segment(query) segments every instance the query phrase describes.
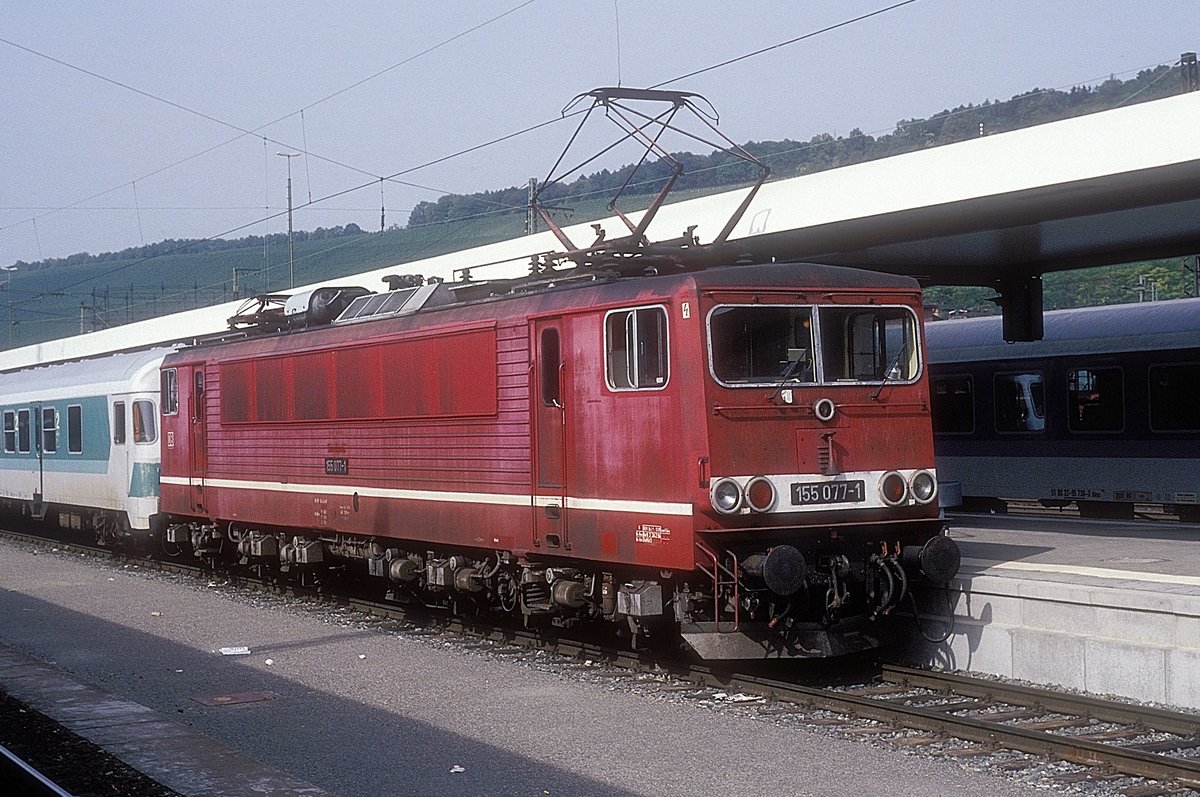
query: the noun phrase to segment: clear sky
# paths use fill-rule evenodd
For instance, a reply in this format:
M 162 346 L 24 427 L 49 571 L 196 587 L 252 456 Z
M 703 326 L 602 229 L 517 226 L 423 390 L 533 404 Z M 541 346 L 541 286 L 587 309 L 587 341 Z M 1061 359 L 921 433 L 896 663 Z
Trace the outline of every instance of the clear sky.
M 295 205 L 319 200 L 295 213 L 298 230 L 353 223 L 379 229 L 379 179 L 551 119 L 578 93 L 603 85 L 648 86 L 893 5 L 897 0 L 784 1 L 778 0 L 476 0 L 438 3 L 233 0 L 91 2 L 12 0 L 0 21 L 0 68 L 4 112 L 0 116 L 0 265 L 86 251 L 97 253 L 172 238 L 228 237 L 285 231 L 286 220 L 259 221 L 286 208 L 287 161 L 278 150 L 308 151 L 291 161 Z M 897 121 L 1041 88 L 1095 85 L 1111 75 L 1126 78 L 1200 48 L 1200 16 L 1194 3 L 1169 0 L 916 0 L 899 7 L 678 83 L 673 88 L 703 93 L 721 113 L 721 130 L 736 141 L 891 131 Z M 388 224 L 404 223 L 413 204 L 448 193 L 500 188 L 545 175 L 574 126 L 567 121 L 403 176 L 423 189 L 387 182 L 383 194 Z M 369 182 L 371 187 L 322 201 L 323 197 Z

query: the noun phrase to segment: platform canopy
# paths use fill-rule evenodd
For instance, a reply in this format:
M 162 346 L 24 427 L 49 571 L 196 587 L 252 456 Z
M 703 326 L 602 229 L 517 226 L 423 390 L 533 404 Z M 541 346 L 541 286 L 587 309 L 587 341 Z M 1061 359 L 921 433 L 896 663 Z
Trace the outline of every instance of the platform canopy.
M 1200 252 L 1200 134 L 1200 91 L 1164 99 L 770 183 L 763 186 L 729 237 L 753 257 L 826 262 L 910 274 L 928 285 L 991 285 L 1015 308 L 1033 319 L 1040 337 L 1040 275 L 1046 272 Z M 195 338 L 223 331 L 239 303 L 227 303 L 0 353 L 0 371 Z M 459 269 L 473 268 L 473 279 L 510 277 L 525 273 L 531 257 L 563 248 L 549 231 L 347 277 L 335 282 L 378 290 L 384 275 L 406 273 L 452 278 Z M 647 230 L 649 240 L 673 239 L 692 226 L 702 244 L 714 238 L 747 193 L 742 189 L 664 205 Z M 591 222 L 565 228 L 573 240 L 585 245 L 595 237 Z M 616 217 L 599 222 L 610 238 L 628 233 Z
M 911 274 L 928 284 L 989 285 L 1021 272 L 1041 273 L 1200 252 L 1200 137 L 1191 132 L 1200 121 L 1200 91 L 1175 97 L 880 160 L 776 183 L 764 188 L 749 216 L 761 222 L 753 245 L 756 253 L 791 256 Z

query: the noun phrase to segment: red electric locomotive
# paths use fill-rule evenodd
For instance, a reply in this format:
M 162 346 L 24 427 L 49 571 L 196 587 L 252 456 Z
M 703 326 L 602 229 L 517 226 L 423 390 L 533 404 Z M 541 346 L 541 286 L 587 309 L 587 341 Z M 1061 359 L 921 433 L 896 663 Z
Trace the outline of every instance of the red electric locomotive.
M 594 270 L 542 275 L 496 297 L 496 285 L 414 281 L 388 293 L 326 289 L 292 300 L 295 307 L 341 311 L 333 322 L 181 350 L 163 362 L 162 508 L 167 548 L 306 574 L 336 563 L 386 581 L 394 595 L 565 625 L 587 620 L 612 620 L 638 640 L 676 629 L 705 657 L 830 656 L 878 644 L 879 617 L 896 607 L 915 577 L 946 584 L 957 572 L 958 552 L 939 518 L 918 286 L 909 278 L 820 265 L 789 263 L 722 267 L 638 278 Z

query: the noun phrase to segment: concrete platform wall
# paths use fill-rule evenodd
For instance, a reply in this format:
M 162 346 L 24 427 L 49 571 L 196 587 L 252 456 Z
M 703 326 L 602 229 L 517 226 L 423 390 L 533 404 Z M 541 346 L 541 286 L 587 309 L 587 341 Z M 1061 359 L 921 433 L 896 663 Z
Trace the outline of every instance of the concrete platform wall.
M 1200 710 L 1200 591 L 1186 578 L 1153 582 L 1066 574 L 1063 580 L 1047 580 L 1045 575 L 995 574 L 995 569 L 976 573 L 965 572 L 951 589 L 955 631 L 945 643 L 931 644 L 917 637 L 906 653 L 912 663 L 1012 677 L 1050 686 L 1059 686 Z M 930 636 L 944 635 L 948 626 L 947 597 L 943 590 L 927 590 L 917 595 Z

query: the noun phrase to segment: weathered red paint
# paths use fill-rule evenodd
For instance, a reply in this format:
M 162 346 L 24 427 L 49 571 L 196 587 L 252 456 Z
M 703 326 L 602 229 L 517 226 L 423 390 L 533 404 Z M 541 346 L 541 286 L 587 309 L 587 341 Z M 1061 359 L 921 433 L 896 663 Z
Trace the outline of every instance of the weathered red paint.
M 172 355 L 163 366 L 179 373 L 180 413 L 163 417 L 164 432 L 162 510 L 168 515 L 273 528 L 331 531 L 470 548 L 499 548 L 532 558 L 550 557 L 690 571 L 697 565 L 697 534 L 732 532 L 827 546 L 832 528 L 847 534 L 879 522 L 936 518 L 936 504 L 885 511 L 723 516 L 709 506 L 709 475 L 816 473 L 823 439 L 844 471 L 934 467 L 926 379 L 876 388 L 857 384 L 801 388 L 790 406 L 767 401 L 766 390 L 722 387 L 709 373 L 705 323 L 716 303 L 778 303 L 903 304 L 920 312 L 919 294 L 912 280 L 808 265 L 771 265 L 603 283 L 433 309 L 415 315 L 202 346 Z M 668 319 L 669 377 L 661 389 L 615 391 L 605 383 L 605 312 L 646 306 L 664 307 Z M 830 423 L 817 420 L 809 405 L 817 397 L 831 398 L 841 409 Z M 911 540 L 929 528 L 920 533 L 890 524 L 887 538 Z

